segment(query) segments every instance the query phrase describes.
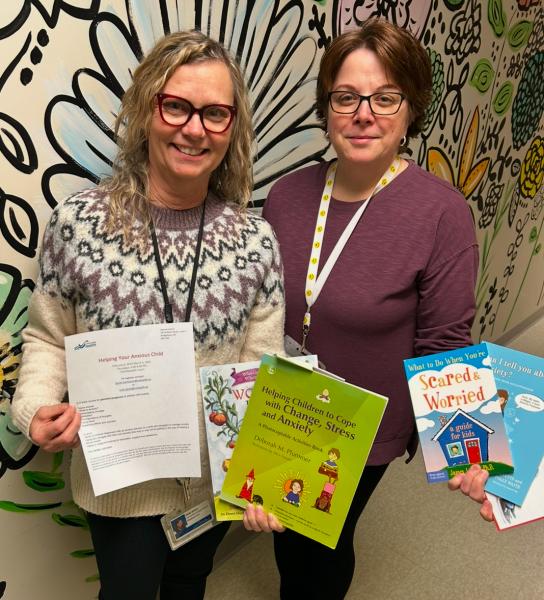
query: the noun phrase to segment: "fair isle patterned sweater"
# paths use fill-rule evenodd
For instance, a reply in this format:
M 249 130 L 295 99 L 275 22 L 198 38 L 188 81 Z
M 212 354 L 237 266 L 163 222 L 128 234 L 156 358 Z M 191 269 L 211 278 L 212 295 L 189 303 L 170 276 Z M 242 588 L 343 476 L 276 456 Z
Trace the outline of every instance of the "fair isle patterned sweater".
M 163 301 L 152 243 L 145 250 L 124 244 L 122 234 L 107 235 L 103 227 L 107 217 L 108 196 L 99 188 L 82 192 L 68 199 L 54 210 L 44 235 L 38 280 L 29 307 L 29 324 L 24 333 L 23 362 L 12 409 L 15 423 L 28 436 L 30 423 L 38 407 L 61 402 L 66 392 L 64 337 L 79 332 L 163 322 Z M 205 225 L 191 317 L 194 326 L 196 367 L 259 359 L 264 352 L 282 352 L 284 305 L 281 262 L 277 242 L 269 225 L 260 217 L 238 211 L 210 194 L 206 202 Z M 74 500 L 82 508 L 94 514 L 118 517 L 155 515 L 186 508 L 182 487 L 173 479 L 154 480 L 95 497 L 81 447 L 72 450 L 71 483 Z M 150 207 L 156 230 L 174 321 L 184 320 L 201 212 L 201 207 L 180 211 Z M 201 397 L 198 395 L 202 476 L 191 480 L 190 505 L 212 497 Z

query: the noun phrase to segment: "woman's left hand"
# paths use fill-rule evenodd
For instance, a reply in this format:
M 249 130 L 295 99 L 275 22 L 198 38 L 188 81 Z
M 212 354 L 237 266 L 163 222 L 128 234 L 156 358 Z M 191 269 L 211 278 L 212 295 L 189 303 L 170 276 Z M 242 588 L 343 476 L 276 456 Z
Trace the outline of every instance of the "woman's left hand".
M 257 532 L 265 532 L 269 533 L 273 531 L 282 532 L 286 529 L 273 514 L 265 512 L 261 505 L 248 504 L 245 510 L 243 521 L 244 526 L 247 530 Z
M 448 482 L 448 486 L 451 491 L 460 489 L 463 494 L 482 505 L 480 509 L 480 514 L 483 519 L 490 522 L 493 521 L 493 513 L 492 506 L 485 494 L 484 487 L 489 475 L 487 471 L 483 469 L 477 464 L 473 464 L 469 470 L 465 473 L 456 475 Z

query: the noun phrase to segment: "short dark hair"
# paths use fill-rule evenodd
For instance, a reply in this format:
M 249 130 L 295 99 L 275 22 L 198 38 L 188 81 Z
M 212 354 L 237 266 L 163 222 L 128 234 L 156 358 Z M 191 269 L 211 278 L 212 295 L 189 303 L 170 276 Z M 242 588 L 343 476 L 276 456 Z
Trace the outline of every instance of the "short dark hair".
M 290 489 L 292 490 L 295 482 L 299 484 L 300 488 L 301 493 L 302 492 L 304 488 L 304 484 L 303 480 L 299 479 L 292 479 L 290 485 Z
M 399 86 L 408 103 L 410 114 L 410 121 L 406 135 L 408 139 L 416 136 L 422 131 L 425 118 L 425 113 L 432 97 L 432 68 L 428 53 L 419 41 L 408 31 L 381 18 L 371 18 L 364 22 L 360 28 L 346 32 L 333 40 L 322 57 L 317 81 L 316 98 L 316 113 L 325 131 L 327 127 L 328 94 L 345 59 L 352 52 L 360 48 L 367 48 L 376 54 L 392 82 Z

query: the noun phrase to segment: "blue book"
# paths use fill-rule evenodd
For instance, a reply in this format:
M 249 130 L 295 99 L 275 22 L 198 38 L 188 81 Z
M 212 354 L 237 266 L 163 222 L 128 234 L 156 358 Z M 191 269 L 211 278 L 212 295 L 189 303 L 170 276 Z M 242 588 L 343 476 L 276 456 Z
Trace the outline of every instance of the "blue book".
M 489 344 L 482 343 L 477 345 L 406 360 L 404 362 L 418 432 L 429 483 L 446 481 L 455 475 L 467 471 L 473 463 L 479 464 L 493 476 L 512 473 L 514 469 L 490 358 Z
M 522 506 L 531 485 L 537 474 L 544 452 L 544 359 L 539 357 L 493 344 L 487 343 L 500 401 L 514 464 L 514 473 L 489 479 L 485 487 L 487 491 L 518 506 Z

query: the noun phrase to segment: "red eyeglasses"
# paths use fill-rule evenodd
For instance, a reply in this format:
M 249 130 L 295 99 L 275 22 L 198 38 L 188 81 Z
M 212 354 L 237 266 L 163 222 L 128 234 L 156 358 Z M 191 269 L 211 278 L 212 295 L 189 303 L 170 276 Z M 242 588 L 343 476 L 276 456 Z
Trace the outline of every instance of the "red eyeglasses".
M 200 108 L 196 108 L 192 103 L 185 99 L 174 95 L 160 93 L 156 95 L 158 101 L 159 113 L 164 123 L 171 126 L 179 127 L 185 125 L 192 117 L 196 112 L 199 116 L 203 127 L 206 131 L 213 133 L 224 133 L 230 126 L 236 113 L 236 107 L 222 104 L 213 104 L 204 106 Z

